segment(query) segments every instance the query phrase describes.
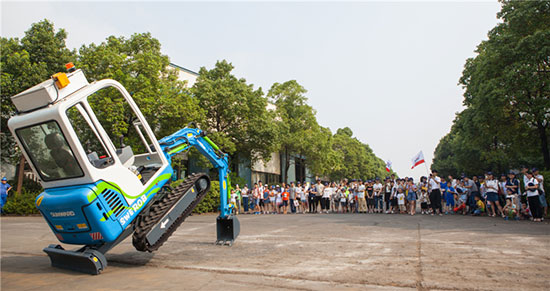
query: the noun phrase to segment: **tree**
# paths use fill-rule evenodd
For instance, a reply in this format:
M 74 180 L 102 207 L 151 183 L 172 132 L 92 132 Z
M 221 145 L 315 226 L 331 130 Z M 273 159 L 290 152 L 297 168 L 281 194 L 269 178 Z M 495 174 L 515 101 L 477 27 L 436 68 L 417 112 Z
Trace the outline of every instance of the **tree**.
M 231 73 L 234 68 L 232 64 L 223 60 L 217 62 L 214 68 L 209 70 L 204 67 L 200 69 L 198 78 L 192 89 L 192 93 L 196 98 L 200 106 L 206 113 L 206 119 L 203 127 L 210 135 L 212 139 L 225 151 L 239 159 L 249 159 L 252 163 L 259 159 L 269 160 L 276 145 L 276 131 L 273 120 L 274 114 L 267 109 L 268 101 L 264 96 L 261 88 L 255 89 L 252 84 L 248 84 L 244 78 L 239 79 Z
M 284 160 L 284 177 L 288 177 L 288 171 L 292 162 L 295 157 L 305 158 L 306 164 L 315 171 L 321 171 L 322 167 L 320 166 L 322 159 L 325 155 L 315 149 L 322 148 L 329 149 L 322 145 L 328 143 L 329 135 L 323 134 L 321 128 L 317 122 L 314 109 L 307 102 L 307 98 L 305 97 L 306 89 L 294 80 L 282 83 L 274 83 L 269 91 L 267 96 L 272 99 L 276 107 L 277 130 L 279 137 L 280 150 Z
M 514 1 L 502 1 L 502 9 L 497 16 L 503 21 L 490 31 L 487 40 L 482 42 L 476 50 L 477 56 L 467 60 L 460 83 L 465 88 L 464 103 L 467 108 L 456 117 L 449 139 L 442 139 L 443 144 L 435 151 L 434 166 L 443 166 L 438 159 L 447 159 L 451 157 L 449 152 L 452 148 L 452 158 L 454 166 L 463 170 L 480 172 L 486 170 L 502 171 L 522 165 L 540 166 L 550 168 L 549 130 L 550 126 L 550 21 L 550 3 L 540 1 L 519 2 Z
M 353 132 L 350 128 L 346 127 L 337 130 L 337 131 L 333 138 L 333 149 L 336 153 L 336 156 L 339 157 L 338 166 L 331 174 L 331 179 L 336 180 L 345 178 L 360 179 L 372 179 L 376 177 L 383 177 L 386 173 L 384 161 L 377 157 L 376 156 L 368 145 L 363 143 L 353 136 Z
M 16 38 L 0 38 L 0 45 L 2 49 L 0 57 L 1 77 L 0 81 L 1 91 L 1 117 L 0 130 L 2 158 L 3 163 L 14 163 L 20 154 L 16 149 L 16 144 L 7 127 L 7 120 L 16 113 L 15 107 L 11 101 L 11 97 L 49 78 L 55 73 L 65 71 L 64 64 L 74 60 L 74 53 L 66 48 L 65 41 L 67 34 L 62 28 L 55 32 L 53 23 L 47 20 L 32 24 L 30 29 L 25 32 L 25 36 L 20 40 Z

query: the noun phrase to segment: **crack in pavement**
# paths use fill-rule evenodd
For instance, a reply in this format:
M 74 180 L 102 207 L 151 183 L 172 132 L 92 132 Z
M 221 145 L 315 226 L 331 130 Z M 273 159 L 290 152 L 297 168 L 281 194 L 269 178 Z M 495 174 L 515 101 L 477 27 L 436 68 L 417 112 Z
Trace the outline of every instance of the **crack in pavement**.
M 421 250 L 421 238 L 420 223 L 418 223 L 417 232 L 418 232 L 417 245 L 417 252 L 418 264 L 416 270 L 417 277 L 416 284 L 416 288 L 419 290 L 426 290 L 426 289 L 423 285 L 422 263 Z

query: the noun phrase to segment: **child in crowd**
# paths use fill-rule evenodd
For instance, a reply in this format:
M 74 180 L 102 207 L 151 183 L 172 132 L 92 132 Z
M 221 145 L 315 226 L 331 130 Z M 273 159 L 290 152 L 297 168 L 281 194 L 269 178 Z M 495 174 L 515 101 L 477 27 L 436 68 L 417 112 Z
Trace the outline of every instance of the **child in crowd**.
M 445 202 L 446 200 L 445 208 L 445 212 L 446 216 L 449 212 L 453 212 L 455 205 L 455 194 L 457 194 L 456 190 L 455 189 L 451 184 L 452 183 L 447 183 L 447 189 L 445 192 Z
M 485 204 L 480 198 L 477 194 L 474 198 L 476 202 L 476 207 L 472 215 L 477 216 L 478 216 L 482 215 L 485 211 Z
M 266 184 L 264 188 L 263 195 L 262 193 L 263 207 L 262 205 L 263 209 L 262 210 L 263 214 L 268 214 L 270 210 L 270 191 L 268 185 Z
M 276 189 L 274 185 L 273 186 L 272 184 L 271 189 L 269 196 L 270 210 L 269 210 L 271 214 L 275 214 L 276 212 L 276 199 L 277 193 Z
M 420 196 L 419 201 L 421 205 L 421 214 L 429 214 L 428 201 L 428 195 L 427 191 L 420 190 Z
M 529 208 L 526 202 L 522 202 L 521 204 L 520 217 L 522 220 L 530 220 L 531 218 L 531 213 Z
M 519 218 L 517 215 L 517 211 L 515 203 L 514 204 L 512 198 L 506 198 L 506 203 L 503 209 L 503 211 L 505 215 L 505 220 L 509 220 L 510 218 L 514 219 L 519 220 Z
M 235 189 L 231 189 L 231 193 L 230 193 L 232 208 L 231 206 L 232 211 L 236 214 L 238 214 L 237 201 L 237 194 Z
M 400 214 L 404 214 L 406 212 L 405 201 L 405 197 L 404 193 L 403 188 L 398 188 L 398 192 L 397 197 L 398 201 L 399 211 Z
M 467 197 L 466 190 L 465 192 L 462 188 L 458 188 L 457 191 L 458 197 L 458 206 L 453 209 L 453 210 L 455 213 L 462 212 L 463 215 L 466 215 L 467 209 L 466 210 Z
M 282 196 L 282 200 L 283 214 L 287 214 L 287 212 L 289 204 L 289 196 L 290 198 L 289 190 L 289 186 L 287 185 L 283 192 L 281 196 Z
M 346 211 L 346 205 L 347 203 L 346 196 L 345 192 L 347 191 L 345 187 L 341 187 L 338 191 L 338 195 L 340 203 L 339 213 L 345 213 Z

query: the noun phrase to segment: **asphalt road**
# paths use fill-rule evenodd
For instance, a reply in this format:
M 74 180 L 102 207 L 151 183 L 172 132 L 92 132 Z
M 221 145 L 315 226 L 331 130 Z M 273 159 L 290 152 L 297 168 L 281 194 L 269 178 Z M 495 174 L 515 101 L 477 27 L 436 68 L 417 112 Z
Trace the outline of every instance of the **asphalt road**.
M 215 215 L 193 216 L 187 219 L 173 236 L 154 254 L 136 252 L 129 238 L 108 253 L 109 266 L 100 276 L 93 276 L 52 268 L 42 249 L 57 240 L 41 217 L 1 217 L 1 290 L 220 290 L 297 289 L 301 290 L 382 289 L 393 290 L 408 289 L 431 290 L 548 290 L 550 283 L 550 224 L 524 221 L 505 221 L 495 218 L 453 215 L 440 217 L 375 214 L 307 214 L 303 215 L 240 215 L 241 235 L 232 247 L 214 245 L 215 235 Z

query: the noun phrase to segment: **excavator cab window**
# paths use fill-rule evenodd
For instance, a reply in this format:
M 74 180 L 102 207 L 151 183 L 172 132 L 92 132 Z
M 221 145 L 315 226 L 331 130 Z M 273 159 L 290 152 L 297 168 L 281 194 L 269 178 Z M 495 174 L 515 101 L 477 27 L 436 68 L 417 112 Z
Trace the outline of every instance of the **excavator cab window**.
M 84 174 L 57 122 L 55 121 L 48 121 L 43 123 L 38 124 L 22 128 L 16 130 L 17 135 L 29 157 L 43 181 L 52 181 L 64 179 L 82 177 Z
M 88 96 L 88 103 L 110 139 L 109 143 L 116 149 L 116 154 L 124 166 L 139 176 L 144 185 L 162 166 L 162 162 L 160 154 L 156 151 L 151 142 L 153 137 L 149 136 L 130 105 L 119 90 L 114 87 L 106 87 Z
M 78 136 L 79 140 L 85 151 L 89 161 L 94 167 L 102 169 L 111 165 L 115 162 L 107 150 L 105 145 L 91 119 L 83 104 L 79 103 L 68 109 L 66 113 L 77 136 Z

